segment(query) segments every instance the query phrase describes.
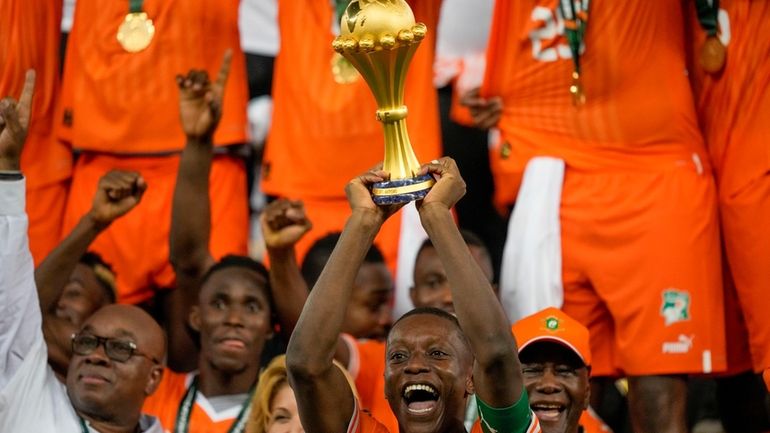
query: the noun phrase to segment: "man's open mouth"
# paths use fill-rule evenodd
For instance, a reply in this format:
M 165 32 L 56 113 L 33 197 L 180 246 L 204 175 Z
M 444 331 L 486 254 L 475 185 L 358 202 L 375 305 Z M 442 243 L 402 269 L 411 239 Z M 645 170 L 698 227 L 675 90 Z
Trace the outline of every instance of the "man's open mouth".
M 436 409 L 439 396 L 439 394 L 435 387 L 427 384 L 412 384 L 405 387 L 403 393 L 403 398 L 406 404 L 408 412 L 412 414 L 419 415 L 428 414 Z
M 544 421 L 555 421 L 559 419 L 559 418 L 566 408 L 565 404 L 555 403 L 537 403 L 531 405 L 531 408 L 535 413 L 539 420 Z

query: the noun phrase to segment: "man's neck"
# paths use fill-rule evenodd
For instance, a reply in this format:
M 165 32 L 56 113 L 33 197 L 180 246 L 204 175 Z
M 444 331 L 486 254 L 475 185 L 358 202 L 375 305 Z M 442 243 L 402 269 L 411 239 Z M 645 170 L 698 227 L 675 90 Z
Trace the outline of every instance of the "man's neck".
M 106 420 L 91 416 L 82 412 L 78 412 L 78 415 L 87 422 L 90 427 L 101 433 L 134 433 L 138 431 L 138 426 L 139 422 L 138 417 L 130 421 L 120 420 Z
M 202 394 L 207 397 L 215 397 L 223 395 L 243 394 L 249 392 L 252 386 L 257 380 L 259 372 L 259 365 L 257 364 L 250 366 L 238 373 L 224 372 L 218 369 L 205 360 L 201 360 L 199 367 L 199 389 Z

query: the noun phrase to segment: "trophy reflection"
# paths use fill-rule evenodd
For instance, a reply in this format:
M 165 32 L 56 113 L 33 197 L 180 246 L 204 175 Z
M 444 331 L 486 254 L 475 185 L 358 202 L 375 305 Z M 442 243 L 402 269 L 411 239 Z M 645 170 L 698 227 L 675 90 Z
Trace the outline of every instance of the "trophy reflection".
M 379 205 L 403 203 L 423 198 L 435 182 L 430 175 L 417 176 L 420 166 L 412 148 L 407 131 L 406 120 L 408 111 L 403 101 L 405 81 L 409 64 L 427 30 L 424 24 L 415 22 L 413 13 L 405 0 L 352 0 L 341 18 L 341 34 L 333 41 L 333 48 L 354 66 L 365 80 L 373 93 L 378 106 L 376 117 L 383 125 L 385 139 L 384 170 L 390 173 L 390 180 L 374 184 L 372 189 L 373 201 Z

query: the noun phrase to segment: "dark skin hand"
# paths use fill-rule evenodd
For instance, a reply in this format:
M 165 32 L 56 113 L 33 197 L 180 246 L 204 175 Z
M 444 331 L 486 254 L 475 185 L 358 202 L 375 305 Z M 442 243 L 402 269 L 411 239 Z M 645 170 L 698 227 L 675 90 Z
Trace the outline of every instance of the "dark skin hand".
M 332 363 L 356 276 L 365 256 L 381 226 L 400 206 L 378 207 L 372 200 L 369 188 L 371 184 L 388 179 L 388 175 L 378 167 L 350 181 L 345 190 L 352 212 L 344 228 L 339 241 L 310 295 L 289 343 L 287 354 L 287 365 L 290 381 L 295 392 L 301 419 L 307 433 L 339 431 L 345 430 L 354 410 L 354 397 L 344 376 Z
M 20 159 L 22 150 L 27 134 L 30 121 L 30 116 L 35 84 L 35 70 L 27 70 L 24 85 L 18 100 L 8 97 L 0 100 L 0 171 L 20 171 Z
M 273 289 L 273 300 L 278 310 L 282 312 L 282 333 L 286 338 L 290 336 L 299 317 L 308 294 L 308 290 L 299 270 L 296 259 L 294 245 L 312 228 L 312 224 L 306 215 L 303 203 L 299 201 L 293 201 L 285 199 L 278 199 L 269 204 L 260 217 L 260 222 L 271 266 L 270 271 L 270 282 Z
M 196 353 L 195 344 L 187 330 L 189 313 L 192 305 L 196 302 L 200 279 L 214 263 L 209 248 L 211 225 L 209 190 L 209 178 L 213 154 L 213 144 L 212 139 L 220 118 L 224 88 L 229 74 L 232 55 L 229 50 L 224 55 L 215 83 L 210 82 L 207 72 L 200 70 L 191 70 L 185 75 L 177 75 L 176 80 L 180 94 L 180 122 L 188 142 L 182 153 L 172 205 L 172 218 L 170 230 L 170 259 L 177 276 L 177 289 L 170 293 L 168 302 L 170 359 L 170 367 L 186 370 L 196 368 L 189 360 L 196 358 L 190 354 Z
M 113 170 L 104 175 L 99 182 L 90 212 L 84 215 L 70 233 L 44 260 L 35 271 L 35 280 L 38 291 L 40 305 L 43 316 L 43 328 L 49 355 L 49 362 L 57 373 L 65 374 L 71 353 L 70 337 L 81 324 L 57 317 L 55 313 L 56 304 L 78 263 L 96 237 L 114 221 L 127 213 L 138 205 L 147 187 L 146 183 L 139 173 L 125 171 Z
M 460 98 L 460 104 L 468 107 L 476 127 L 480 129 L 490 129 L 498 124 L 503 108 L 502 99 L 498 97 L 484 98 L 480 96 L 480 88 L 475 88 L 463 94 Z
M 421 220 L 446 270 L 458 321 L 470 343 L 476 361 L 473 370 L 473 381 L 476 395 L 491 407 L 502 408 L 515 404 L 521 396 L 523 388 L 523 380 L 515 341 L 510 332 L 509 323 L 488 279 L 476 262 L 464 242 L 452 218 L 451 209 L 465 193 L 465 184 L 453 159 L 446 157 L 423 166 L 419 174 L 430 174 L 437 178 L 437 182 L 423 201 L 417 204 Z

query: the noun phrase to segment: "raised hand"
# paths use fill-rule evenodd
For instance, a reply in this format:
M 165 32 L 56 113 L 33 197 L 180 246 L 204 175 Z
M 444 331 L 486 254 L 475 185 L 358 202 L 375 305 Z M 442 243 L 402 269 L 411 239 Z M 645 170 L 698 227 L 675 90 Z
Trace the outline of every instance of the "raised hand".
M 431 174 L 437 179 L 436 183 L 431 189 L 424 199 L 416 203 L 419 210 L 431 205 L 438 205 L 450 209 L 465 195 L 466 189 L 466 185 L 459 172 L 459 170 L 454 160 L 448 157 L 442 157 L 442 158 L 423 165 L 419 173 L 420 175 Z
M 292 247 L 312 228 L 312 224 L 305 214 L 304 204 L 300 201 L 293 201 L 285 199 L 278 199 L 267 206 L 260 218 L 262 230 L 267 249 L 284 249 Z
M 381 224 L 400 209 L 405 204 L 400 204 L 381 206 L 376 205 L 373 200 L 371 194 L 371 186 L 375 183 L 388 180 L 391 176 L 386 171 L 382 170 L 382 165 L 380 164 L 365 173 L 354 178 L 348 183 L 345 190 L 349 204 L 353 213 L 357 212 L 363 212 L 363 214 L 372 216 L 377 224 Z
M 495 97 L 486 99 L 481 97 L 479 88 L 475 88 L 463 94 L 460 98 L 460 104 L 468 107 L 476 127 L 482 129 L 488 129 L 497 125 L 501 116 L 503 107 L 501 98 Z
M 23 89 L 18 101 L 8 97 L 0 100 L 0 170 L 19 170 L 21 153 L 26 138 L 30 120 L 30 115 L 35 83 L 35 70 L 27 70 Z
M 221 67 L 214 83 L 209 80 L 208 73 L 203 70 L 191 70 L 185 75 L 177 75 L 176 79 L 180 92 L 180 117 L 183 130 L 189 140 L 202 140 L 210 142 L 222 115 L 222 105 L 224 90 L 229 73 L 232 57 L 232 50 L 227 50 L 224 55 Z
M 146 183 L 139 173 L 126 171 L 113 170 L 103 175 L 99 182 L 89 215 L 100 228 L 105 228 L 116 219 L 124 215 L 138 205 L 147 187 Z

